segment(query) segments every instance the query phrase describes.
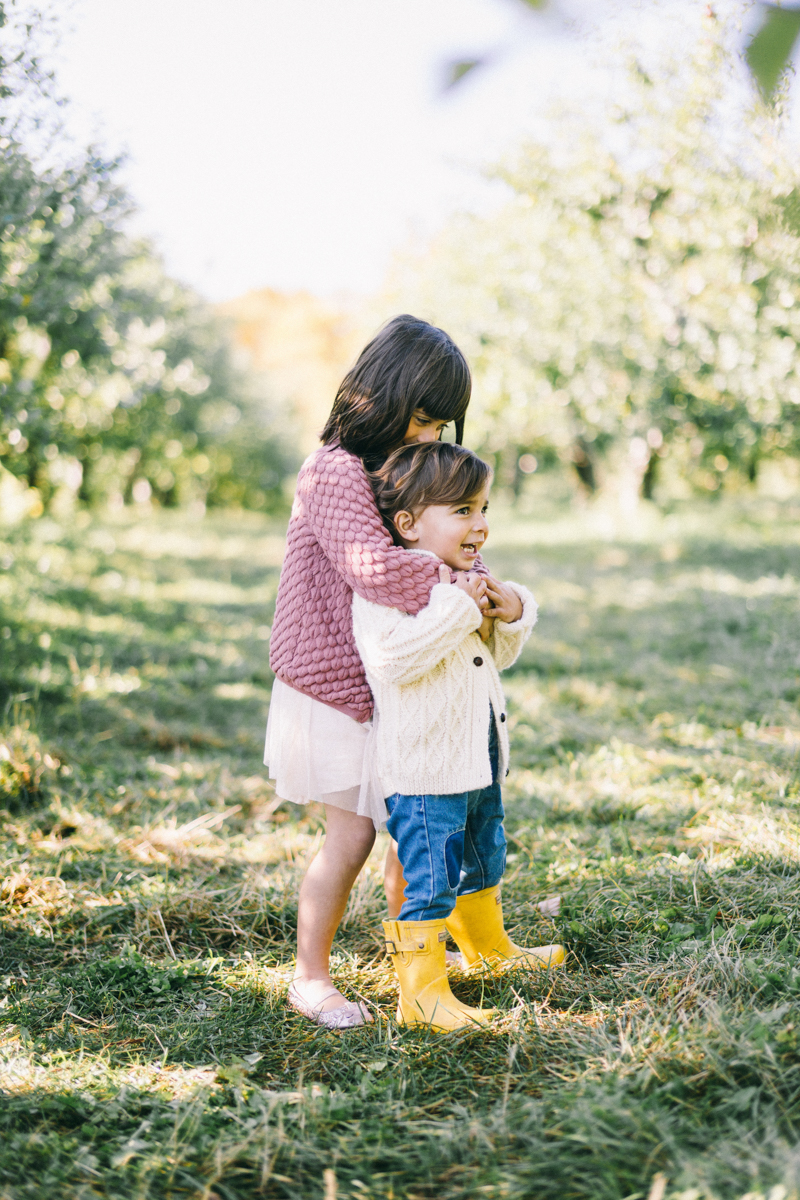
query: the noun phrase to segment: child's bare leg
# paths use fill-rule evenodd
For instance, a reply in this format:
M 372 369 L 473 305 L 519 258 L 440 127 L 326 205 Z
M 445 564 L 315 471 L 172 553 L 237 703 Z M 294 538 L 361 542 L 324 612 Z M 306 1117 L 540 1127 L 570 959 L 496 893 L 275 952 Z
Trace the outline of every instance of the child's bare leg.
M 406 883 L 397 853 L 397 844 L 392 838 L 387 852 L 384 869 L 384 881 L 389 919 L 396 919 L 402 907 Z
M 333 986 L 329 969 L 329 959 L 333 938 L 343 916 L 351 889 L 371 850 L 375 839 L 374 825 L 370 819 L 331 805 L 326 805 L 327 828 L 324 842 L 308 869 L 300 889 L 298 909 L 298 933 L 296 966 L 294 981 L 297 990 L 306 1003 L 315 1007 Z M 344 998 L 338 993 L 320 1006 L 323 1012 L 341 1005 Z

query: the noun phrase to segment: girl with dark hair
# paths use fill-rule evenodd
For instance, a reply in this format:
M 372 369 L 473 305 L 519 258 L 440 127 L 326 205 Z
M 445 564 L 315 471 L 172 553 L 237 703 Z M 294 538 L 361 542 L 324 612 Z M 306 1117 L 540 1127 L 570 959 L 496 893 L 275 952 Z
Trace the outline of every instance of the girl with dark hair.
M 434 425 L 440 430 L 452 421 L 455 425 L 455 441 L 460 444 L 463 438 L 464 420 L 471 393 L 471 376 L 464 356 L 445 332 L 423 321 L 404 314 L 391 320 L 366 347 L 340 386 L 321 438 L 324 444 L 337 443 L 363 460 L 368 469 L 380 466 L 391 451 L 402 444 L 435 439 L 425 435 Z
M 372 697 L 352 632 L 352 593 L 413 615 L 426 606 L 438 576 L 436 562 L 395 545 L 378 511 L 368 475 L 400 445 L 436 441 L 451 421 L 460 442 L 471 389 L 470 372 L 463 354 L 444 331 L 406 314 L 392 319 L 366 347 L 343 381 L 322 434 L 323 446 L 307 459 L 299 473 L 271 637 L 270 664 L 276 676 L 270 706 L 265 755 L 278 796 L 298 803 L 321 802 L 326 810 L 326 838 L 304 877 L 299 896 L 296 970 L 289 994 L 289 1004 L 319 1024 L 342 1029 L 372 1020 L 363 1004 L 346 1000 L 331 981 L 329 965 L 330 949 L 351 889 L 370 852 L 385 809 L 370 787 L 366 747 L 371 733 Z M 395 857 L 390 854 L 387 887 L 391 909 L 398 910 L 403 878 Z M 477 557 L 475 571 L 485 570 Z

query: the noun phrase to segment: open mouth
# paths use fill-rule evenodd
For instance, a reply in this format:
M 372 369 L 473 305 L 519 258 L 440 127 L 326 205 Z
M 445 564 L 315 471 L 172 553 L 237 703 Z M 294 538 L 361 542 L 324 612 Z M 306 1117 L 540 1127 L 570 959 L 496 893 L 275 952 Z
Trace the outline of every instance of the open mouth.
M 480 546 L 478 543 L 472 542 L 474 543 L 462 543 L 460 548 L 462 552 L 469 557 L 475 557 L 479 554 Z

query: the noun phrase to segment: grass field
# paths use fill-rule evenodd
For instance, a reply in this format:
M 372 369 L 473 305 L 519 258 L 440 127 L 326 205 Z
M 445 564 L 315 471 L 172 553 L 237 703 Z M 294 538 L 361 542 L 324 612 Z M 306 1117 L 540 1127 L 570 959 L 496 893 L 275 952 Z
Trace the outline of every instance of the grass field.
M 551 975 L 453 980 L 459 996 L 500 1007 L 505 1015 L 491 1030 L 439 1036 L 394 1025 L 394 988 L 379 939 L 382 845 L 357 884 L 336 947 L 336 978 L 375 1008 L 375 1025 L 341 1035 L 317 1029 L 285 1008 L 299 879 L 322 834 L 318 816 L 277 804 L 260 765 L 269 690 L 268 641 L 283 529 L 260 518 L 160 516 L 103 525 L 81 516 L 60 527 L 45 519 L 0 536 L 0 877 L 0 1199 L 96 1197 L 294 1198 L 616 1200 L 800 1196 L 800 771 L 800 509 L 761 503 L 648 518 L 635 534 L 618 538 L 593 514 L 532 522 L 496 517 L 488 560 L 500 573 L 532 584 L 542 607 L 541 625 L 507 682 L 514 759 L 506 793 L 511 856 L 504 897 L 509 924 L 521 941 L 563 940 L 571 950 L 566 970 Z M 557 891 L 565 898 L 555 923 L 540 916 L 534 902 Z

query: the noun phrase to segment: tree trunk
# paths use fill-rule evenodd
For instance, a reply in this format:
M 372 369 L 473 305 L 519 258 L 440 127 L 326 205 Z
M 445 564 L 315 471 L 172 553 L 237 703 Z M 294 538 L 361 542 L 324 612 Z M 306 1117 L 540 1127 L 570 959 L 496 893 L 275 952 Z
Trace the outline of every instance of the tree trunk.
M 82 472 L 82 477 L 80 487 L 78 493 L 78 499 L 85 504 L 91 504 L 92 496 L 91 497 L 90 478 L 92 465 L 92 461 L 87 453 L 81 458 Z
M 653 500 L 655 487 L 657 479 L 659 458 L 655 452 L 651 452 L 647 466 L 643 474 L 641 492 L 644 499 L 649 501 Z
M 29 488 L 35 488 L 37 485 L 40 463 L 34 445 L 29 445 L 27 453 L 27 462 L 26 477 Z
M 597 481 L 595 468 L 588 443 L 582 438 L 578 438 L 573 445 L 571 452 L 571 459 L 578 478 L 589 494 L 594 494 L 597 490 Z

